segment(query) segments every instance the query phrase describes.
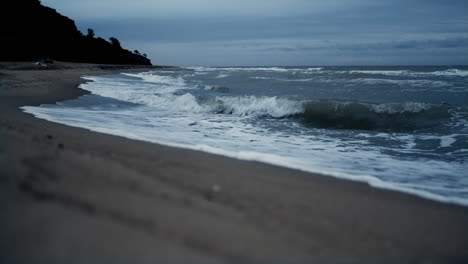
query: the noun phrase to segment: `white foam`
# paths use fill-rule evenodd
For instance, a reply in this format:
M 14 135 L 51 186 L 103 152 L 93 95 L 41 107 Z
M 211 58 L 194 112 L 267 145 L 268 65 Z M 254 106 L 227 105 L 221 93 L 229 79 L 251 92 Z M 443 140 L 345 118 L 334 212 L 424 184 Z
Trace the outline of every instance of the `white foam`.
M 450 69 L 448 70 L 442 71 L 438 71 L 430 73 L 429 74 L 441 76 L 454 76 L 467 77 L 468 75 L 468 70 Z
M 315 80 L 311 78 L 306 78 L 304 79 L 275 79 L 279 81 L 290 82 L 307 82 Z
M 423 80 L 419 79 L 417 80 L 406 80 L 390 79 L 368 78 L 357 78 L 359 79 L 347 80 L 348 81 L 355 82 L 357 83 L 376 84 L 386 83 L 399 85 L 400 86 L 407 86 L 409 85 L 413 87 L 422 87 L 420 88 L 434 87 L 439 88 L 452 86 L 447 82 L 443 81 Z
M 386 71 L 376 70 L 353 70 L 349 71 L 349 73 L 354 74 L 374 74 L 378 75 L 397 76 L 411 76 L 415 77 L 424 76 L 448 76 L 467 77 L 468 75 L 468 70 L 453 69 L 449 69 L 447 70 L 440 71 L 424 72 L 420 72 L 405 70 L 390 70 Z
M 192 67 L 188 69 L 191 69 L 197 71 L 205 72 L 216 71 L 260 71 L 279 72 L 286 72 L 292 70 L 290 69 L 283 68 L 277 67 Z
M 201 72 L 224 71 L 244 71 L 253 72 L 257 71 L 264 72 L 292 72 L 296 71 L 303 72 L 314 72 L 321 71 L 324 69 L 321 67 L 299 68 L 293 68 L 271 67 L 191 67 L 188 69 L 191 69 L 197 72 Z
M 282 117 L 296 114 L 304 112 L 304 106 L 299 102 L 282 98 L 272 97 L 240 96 L 242 97 L 217 97 L 216 100 L 222 107 L 225 113 L 229 113 L 240 116 L 261 116 Z
M 378 104 L 374 104 L 370 105 L 373 110 L 378 113 L 388 113 L 392 114 L 399 113 L 406 113 L 404 112 L 417 113 L 426 110 L 428 110 L 431 106 L 432 105 L 426 103 L 410 102 L 405 102 L 403 103 L 394 103 Z
M 449 135 L 447 136 L 441 136 L 440 139 L 440 147 L 449 147 L 458 140 L 454 137 L 458 135 Z
M 367 70 L 331 71 L 337 73 L 364 74 L 384 75 L 389 76 L 408 76 L 419 77 L 424 76 L 428 77 L 433 76 L 449 76 L 468 77 L 468 70 L 454 69 L 446 69 L 448 70 L 424 72 L 420 71 L 400 70 Z M 313 73 L 322 72 L 326 70 L 322 67 L 296 68 L 268 67 L 188 67 L 193 70 L 199 74 L 207 74 L 208 72 L 219 71 L 244 71 L 253 72 L 257 71 L 264 72 L 292 72 Z
M 253 76 L 255 77 L 249 77 L 252 79 L 256 79 L 263 80 L 274 79 L 270 77 L 269 77 Z
M 352 70 L 348 72 L 352 74 L 374 74 L 383 75 L 398 76 L 405 75 L 409 73 L 409 71 L 405 70 L 390 70 L 386 71 L 376 70 Z
M 209 111 L 199 105 L 195 97 L 188 93 L 174 94 L 181 89 L 194 89 L 191 87 L 187 86 L 185 80 L 181 77 L 176 78 L 168 76 L 158 75 L 150 72 L 136 74 L 130 73 L 124 73 L 123 75 L 140 78 L 144 82 L 123 82 L 122 79 L 110 78 L 103 76 L 92 77 L 86 76 L 85 79 L 94 81 L 91 83 L 80 84 L 80 88 L 90 91 L 94 94 L 119 100 L 139 104 L 151 106 L 158 106 L 166 110 L 177 111 Z
M 282 117 L 296 114 L 304 112 L 304 108 L 301 102 L 281 98 L 273 97 L 239 96 L 235 97 L 225 96 L 217 96 L 214 101 L 205 102 L 202 106 L 193 95 L 188 93 L 181 94 L 173 94 L 181 88 L 187 89 L 184 79 L 157 75 L 150 73 L 143 73 L 139 74 L 124 74 L 128 76 L 138 77 L 147 82 L 160 84 L 155 87 L 150 86 L 142 87 L 139 83 L 133 86 L 130 84 L 123 84 L 117 80 L 95 77 L 86 79 L 95 81 L 91 84 L 82 84 L 81 88 L 91 91 L 95 94 L 138 104 L 143 104 L 173 111 L 208 112 L 222 112 L 240 116 L 250 116 L 254 117 L 261 116 Z M 204 89 L 212 89 L 212 86 L 205 86 Z
M 140 78 L 146 82 L 153 83 L 162 84 L 166 84 L 180 86 L 184 86 L 186 85 L 185 80 L 181 77 L 174 78 L 174 77 L 155 74 L 152 72 L 142 72 L 144 73 L 139 73 L 135 74 L 131 73 L 123 73 L 123 75 Z
M 220 74 L 214 78 L 220 79 L 225 78 L 229 76 L 228 74 Z

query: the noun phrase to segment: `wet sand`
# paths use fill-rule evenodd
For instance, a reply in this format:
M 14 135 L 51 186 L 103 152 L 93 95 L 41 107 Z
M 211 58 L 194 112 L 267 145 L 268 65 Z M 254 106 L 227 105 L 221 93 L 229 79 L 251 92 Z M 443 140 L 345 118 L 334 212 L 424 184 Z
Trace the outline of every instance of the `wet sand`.
M 127 263 L 156 261 L 173 263 L 246 262 L 331 263 L 468 263 L 468 208 L 431 201 L 401 193 L 372 188 L 364 184 L 253 162 L 242 161 L 205 153 L 168 147 L 74 128 L 38 119 L 22 112 L 18 107 L 71 99 L 87 92 L 76 87 L 83 81 L 80 76 L 146 70 L 136 67 L 62 63 L 55 63 L 47 68 L 26 63 L 0 63 L 0 263 L 28 262 L 117 262 Z

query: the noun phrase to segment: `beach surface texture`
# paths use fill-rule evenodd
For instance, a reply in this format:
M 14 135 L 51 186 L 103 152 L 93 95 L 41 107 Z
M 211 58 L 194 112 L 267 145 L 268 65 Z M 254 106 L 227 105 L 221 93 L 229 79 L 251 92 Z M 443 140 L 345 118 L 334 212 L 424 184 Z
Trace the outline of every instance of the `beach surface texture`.
M 428 200 L 407 194 L 373 188 L 365 184 L 312 174 L 255 162 L 242 161 L 196 151 L 180 149 L 98 133 L 41 120 L 22 112 L 19 107 L 52 103 L 78 97 L 88 92 L 78 88 L 83 76 L 147 70 L 144 66 L 131 66 L 55 63 L 51 67 L 24 62 L 0 64 L 0 229 L 0 263 L 63 263 L 71 260 L 79 262 L 114 262 L 219 263 L 223 262 L 244 263 L 250 262 L 327 263 L 468 263 L 468 208 Z

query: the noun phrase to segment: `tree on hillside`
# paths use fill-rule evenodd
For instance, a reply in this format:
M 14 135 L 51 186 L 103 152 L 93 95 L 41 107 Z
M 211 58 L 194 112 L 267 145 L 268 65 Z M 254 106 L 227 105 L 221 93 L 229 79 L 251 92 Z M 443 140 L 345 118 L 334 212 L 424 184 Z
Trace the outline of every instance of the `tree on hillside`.
M 117 38 L 113 37 L 110 37 L 109 39 L 112 45 L 117 48 L 122 49 L 120 42 Z
M 95 34 L 93 29 L 89 28 L 88 27 L 87 33 L 88 31 L 87 37 L 92 38 L 94 38 Z
M 138 50 L 134 50 L 134 54 L 139 55 L 141 55 L 139 51 Z

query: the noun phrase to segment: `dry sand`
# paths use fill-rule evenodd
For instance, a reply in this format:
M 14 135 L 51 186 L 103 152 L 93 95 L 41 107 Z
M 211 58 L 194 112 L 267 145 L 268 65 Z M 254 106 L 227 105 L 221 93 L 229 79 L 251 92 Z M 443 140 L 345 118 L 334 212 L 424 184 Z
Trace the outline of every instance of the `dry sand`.
M 88 261 L 129 263 L 158 261 L 168 263 L 248 262 L 329 263 L 468 263 L 468 208 L 439 203 L 400 193 L 376 189 L 363 184 L 252 162 L 241 161 L 195 151 L 184 150 L 97 133 L 40 120 L 19 110 L 19 106 L 53 102 L 78 97 L 86 92 L 77 88 L 83 74 L 101 74 L 119 71 L 135 71 L 144 69 L 84 64 L 56 63 L 47 69 L 27 63 L 0 63 L 0 263 L 11 263 Z

